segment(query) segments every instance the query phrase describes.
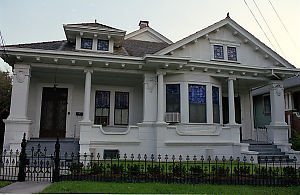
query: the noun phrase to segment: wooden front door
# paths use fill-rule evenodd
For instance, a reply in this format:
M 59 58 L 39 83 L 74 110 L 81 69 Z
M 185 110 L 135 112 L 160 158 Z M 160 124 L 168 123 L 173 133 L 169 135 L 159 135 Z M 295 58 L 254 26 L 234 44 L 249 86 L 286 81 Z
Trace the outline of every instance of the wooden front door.
M 66 123 L 67 107 L 68 89 L 66 88 L 53 88 L 45 87 L 43 88 L 42 99 L 41 115 L 40 126 L 40 138 L 42 138 L 65 137 L 66 131 Z

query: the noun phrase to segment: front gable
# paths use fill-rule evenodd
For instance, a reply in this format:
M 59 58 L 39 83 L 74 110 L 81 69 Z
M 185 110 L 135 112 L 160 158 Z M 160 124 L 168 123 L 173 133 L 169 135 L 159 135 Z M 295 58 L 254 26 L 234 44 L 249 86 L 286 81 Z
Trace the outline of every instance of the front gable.
M 292 65 L 276 53 L 231 19 L 228 17 L 220 21 L 177 42 L 162 50 L 156 53 L 156 55 L 167 55 L 179 57 L 189 57 L 195 60 L 207 61 L 222 62 L 251 66 L 273 68 L 294 68 L 294 66 Z M 236 53 L 237 60 L 230 60 L 233 58 L 228 58 L 228 50 L 232 51 L 232 49 L 236 49 L 235 53 Z M 220 48 L 216 48 L 222 51 L 222 57 L 219 58 L 215 56 L 215 46 Z
M 125 40 L 136 40 L 145 41 L 154 42 L 163 43 L 172 44 L 173 42 L 168 39 L 150 27 L 145 27 L 130 33 L 125 36 Z

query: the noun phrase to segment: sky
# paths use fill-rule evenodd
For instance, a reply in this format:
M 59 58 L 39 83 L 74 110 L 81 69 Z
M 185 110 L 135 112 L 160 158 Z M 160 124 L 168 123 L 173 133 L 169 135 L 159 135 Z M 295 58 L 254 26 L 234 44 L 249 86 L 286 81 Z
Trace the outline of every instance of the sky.
M 148 20 L 150 26 L 174 42 L 179 40 L 216 22 L 225 18 L 227 13 L 230 12 L 230 17 L 255 36 L 278 53 L 287 60 L 298 68 L 300 68 L 300 0 L 193 0 L 97 0 L 28 0 L 24 1 L 14 0 L 0 0 L 0 29 L 6 45 L 15 44 L 60 40 L 66 40 L 62 25 L 71 23 L 94 22 L 95 18 L 100 23 L 124 30 L 128 33 L 138 29 L 138 24 L 140 20 Z M 247 7 L 245 3 L 247 3 L 267 35 L 271 43 L 268 40 Z M 0 70 L 7 70 L 11 71 L 11 68 L 0 58 Z M 271 6 L 270 2 L 272 3 L 280 17 L 287 30 L 283 26 Z M 264 21 L 255 5 L 256 3 L 267 22 L 268 26 L 264 23 Z

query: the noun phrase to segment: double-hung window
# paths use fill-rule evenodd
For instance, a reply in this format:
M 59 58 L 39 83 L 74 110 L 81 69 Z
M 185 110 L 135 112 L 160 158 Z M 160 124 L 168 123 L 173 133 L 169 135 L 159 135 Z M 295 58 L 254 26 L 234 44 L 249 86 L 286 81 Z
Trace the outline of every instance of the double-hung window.
M 104 126 L 108 125 L 109 123 L 110 104 L 110 92 L 108 91 L 96 91 L 95 100 L 95 116 L 94 123 L 96 124 L 100 124 Z
M 129 115 L 129 93 L 127 92 L 115 92 L 115 107 L 114 120 L 114 124 L 117 125 L 128 125 Z
M 107 40 L 100 40 L 99 38 L 97 45 L 97 50 L 104 51 L 108 51 L 109 49 L 109 41 Z
M 180 113 L 180 85 L 178 84 L 167 84 L 166 87 L 166 112 L 171 112 Z
M 189 122 L 192 123 L 205 123 L 207 122 L 206 113 L 206 86 L 204 85 L 189 84 Z

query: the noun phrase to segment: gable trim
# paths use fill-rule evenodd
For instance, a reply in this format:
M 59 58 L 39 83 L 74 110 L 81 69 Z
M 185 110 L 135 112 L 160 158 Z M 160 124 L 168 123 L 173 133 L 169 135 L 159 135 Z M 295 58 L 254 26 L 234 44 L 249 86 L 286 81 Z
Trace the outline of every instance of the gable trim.
M 264 54 L 266 54 L 272 58 L 276 61 L 277 61 L 285 67 L 288 68 L 295 68 L 295 67 L 282 57 L 266 45 L 263 43 L 253 35 L 246 30 L 229 17 L 226 17 L 226 18 L 222 20 L 195 33 L 178 41 L 175 43 L 155 53 L 155 55 L 165 55 L 185 45 L 195 41 L 196 40 L 202 37 L 203 38 L 208 38 L 208 34 L 215 31 L 218 31 L 218 29 L 226 25 L 228 25 L 232 28 L 233 28 L 235 32 L 235 36 L 238 34 L 242 35 L 246 39 L 247 39 L 248 44 L 252 44 L 259 48 Z
M 126 35 L 125 36 L 125 40 L 128 39 L 129 39 L 145 32 L 149 32 L 150 34 L 154 35 L 155 38 L 157 38 L 163 42 L 170 44 L 173 44 L 173 42 L 158 32 L 153 29 L 149 27 L 145 27 L 145 28 L 140 29 L 132 32 Z

